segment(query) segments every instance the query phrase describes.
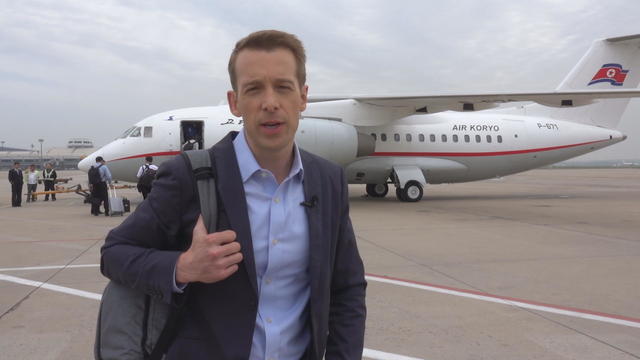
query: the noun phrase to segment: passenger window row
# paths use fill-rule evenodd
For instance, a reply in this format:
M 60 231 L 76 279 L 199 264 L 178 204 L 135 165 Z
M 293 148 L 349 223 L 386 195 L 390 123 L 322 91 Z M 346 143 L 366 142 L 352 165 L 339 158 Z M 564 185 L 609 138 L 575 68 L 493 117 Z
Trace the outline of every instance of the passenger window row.
M 396 143 L 401 141 L 401 135 L 398 133 L 393 133 L 393 139 Z M 480 143 L 483 141 L 483 137 L 477 133 L 474 137 L 475 143 Z M 460 141 L 459 137 L 456 133 L 451 136 L 451 141 L 455 143 L 461 142 Z M 493 139 L 492 135 L 485 135 L 484 140 L 487 143 L 492 143 Z M 440 136 L 440 141 L 444 143 L 448 142 L 448 137 L 445 133 Z M 380 139 L 383 143 L 387 141 L 387 133 L 380 133 Z M 426 138 L 424 134 L 418 134 L 418 142 L 425 142 Z M 437 138 L 435 134 L 429 134 L 429 142 L 436 142 Z M 405 136 L 405 142 L 412 142 L 412 134 L 407 133 Z M 466 134 L 463 137 L 465 143 L 470 143 L 471 139 L 470 135 Z M 502 143 L 503 141 L 502 135 L 497 135 L 496 138 L 497 143 Z M 376 142 L 378 139 L 378 134 L 372 132 L 371 135 Z

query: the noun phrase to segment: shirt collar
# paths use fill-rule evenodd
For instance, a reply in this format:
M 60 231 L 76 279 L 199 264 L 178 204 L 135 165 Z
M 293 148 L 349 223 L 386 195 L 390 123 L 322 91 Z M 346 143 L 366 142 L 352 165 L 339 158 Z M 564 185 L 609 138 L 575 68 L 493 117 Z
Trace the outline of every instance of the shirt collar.
M 236 137 L 233 141 L 233 144 L 239 168 L 243 183 L 244 183 L 255 173 L 262 170 L 249 147 L 243 129 Z M 298 175 L 301 180 L 303 178 L 304 172 L 298 146 L 294 143 L 293 149 L 294 153 L 294 159 L 287 179 Z

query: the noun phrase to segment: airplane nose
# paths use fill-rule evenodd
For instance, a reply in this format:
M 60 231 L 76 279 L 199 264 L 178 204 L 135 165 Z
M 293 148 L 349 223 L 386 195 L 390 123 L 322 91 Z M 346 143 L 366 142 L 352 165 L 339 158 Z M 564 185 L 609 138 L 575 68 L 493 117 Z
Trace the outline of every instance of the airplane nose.
M 83 171 L 88 172 L 88 171 L 92 164 L 89 156 L 87 156 L 78 163 L 78 168 Z
M 627 135 L 625 133 L 624 135 L 623 133 L 622 138 L 623 141 L 627 139 Z

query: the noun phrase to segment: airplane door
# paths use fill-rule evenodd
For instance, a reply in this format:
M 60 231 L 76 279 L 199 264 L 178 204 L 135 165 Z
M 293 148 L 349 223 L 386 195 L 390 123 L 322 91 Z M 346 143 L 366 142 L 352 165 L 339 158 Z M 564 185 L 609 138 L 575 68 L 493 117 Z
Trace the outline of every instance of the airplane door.
M 204 149 L 206 145 L 204 141 L 204 121 L 200 120 L 182 120 L 180 123 L 180 142 L 182 151 L 189 150 Z

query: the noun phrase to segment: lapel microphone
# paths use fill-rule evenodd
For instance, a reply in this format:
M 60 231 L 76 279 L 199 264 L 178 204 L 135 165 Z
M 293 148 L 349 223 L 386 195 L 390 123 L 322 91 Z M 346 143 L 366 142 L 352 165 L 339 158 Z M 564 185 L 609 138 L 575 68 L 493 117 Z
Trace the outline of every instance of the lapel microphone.
M 305 206 L 303 207 L 311 208 L 315 207 L 316 203 L 317 203 L 318 199 L 316 195 L 313 195 L 310 200 L 307 200 L 300 203 L 300 205 Z

